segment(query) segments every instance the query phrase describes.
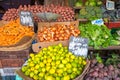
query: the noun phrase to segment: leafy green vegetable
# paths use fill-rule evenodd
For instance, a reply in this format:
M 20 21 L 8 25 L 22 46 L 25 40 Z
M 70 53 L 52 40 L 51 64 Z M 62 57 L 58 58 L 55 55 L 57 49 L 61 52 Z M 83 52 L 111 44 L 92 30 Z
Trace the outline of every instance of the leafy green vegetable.
M 120 43 L 119 41 L 115 40 L 111 34 L 111 30 L 109 29 L 104 25 L 98 26 L 99 25 L 94 25 L 90 23 L 86 23 L 88 24 L 80 24 L 79 28 L 81 32 L 81 36 L 87 38 L 88 38 L 89 42 L 89 46 L 92 46 L 96 49 L 98 49 L 102 47 L 103 48 L 105 48 L 112 45 L 119 45 Z
M 100 58 L 99 53 L 96 54 L 96 59 L 99 63 L 103 63 L 103 61 L 101 57 Z
M 115 28 L 117 29 L 112 29 L 111 32 L 112 35 L 115 40 L 119 40 L 120 42 L 120 28 Z
M 93 20 L 102 18 L 102 12 L 100 7 L 87 6 L 85 7 L 80 10 L 78 18 L 84 18 L 89 20 Z
M 120 56 L 117 54 L 111 54 L 111 57 L 106 60 L 105 64 L 108 65 L 112 64 L 113 65 L 118 65 L 116 64 L 120 63 Z

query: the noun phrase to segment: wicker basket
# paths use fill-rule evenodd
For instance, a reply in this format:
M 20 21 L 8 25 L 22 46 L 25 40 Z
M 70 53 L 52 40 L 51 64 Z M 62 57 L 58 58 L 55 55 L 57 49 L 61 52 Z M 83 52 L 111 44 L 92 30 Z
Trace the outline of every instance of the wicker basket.
M 84 70 L 81 75 L 74 79 L 77 80 L 83 80 L 84 76 L 86 75 L 89 70 L 90 66 L 89 68 L 90 64 L 90 62 L 91 61 L 87 60 L 87 65 L 86 65 Z
M 18 51 L 26 49 L 30 47 L 34 38 L 35 38 L 35 34 L 33 37 L 26 36 L 21 39 L 17 44 L 9 46 L 0 46 L 0 51 Z
M 90 62 L 91 61 L 87 60 L 87 65 L 86 65 L 84 70 L 82 74 L 73 80 L 83 80 L 84 77 L 88 71 L 89 70 Z M 25 76 L 23 72 L 22 73 L 21 69 L 17 70 L 16 71 L 16 72 L 19 76 L 25 80 L 34 80 L 32 78 Z

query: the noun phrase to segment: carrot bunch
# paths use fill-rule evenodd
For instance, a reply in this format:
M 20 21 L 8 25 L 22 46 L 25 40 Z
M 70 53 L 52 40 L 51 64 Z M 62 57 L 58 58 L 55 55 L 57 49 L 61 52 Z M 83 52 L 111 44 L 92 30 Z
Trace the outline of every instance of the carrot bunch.
M 27 26 L 24 26 L 20 24 L 20 20 L 18 19 L 11 21 L 7 24 L 3 26 L 0 27 L 0 46 L 8 46 L 13 45 L 19 42 L 24 36 L 28 36 L 32 37 L 34 34 L 34 33 L 31 27 Z

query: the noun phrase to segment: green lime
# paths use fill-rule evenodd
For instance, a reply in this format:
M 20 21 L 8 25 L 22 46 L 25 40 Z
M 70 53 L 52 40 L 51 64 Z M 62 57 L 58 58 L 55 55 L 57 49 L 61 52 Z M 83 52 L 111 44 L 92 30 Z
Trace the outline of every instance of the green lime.
M 38 74 L 38 70 L 34 70 L 34 74 Z
M 70 75 L 72 73 L 72 69 L 68 69 L 67 71 Z
M 41 66 L 38 70 L 40 73 L 42 70 Z
M 33 67 L 31 67 L 30 70 L 33 71 L 36 69 Z
M 43 61 L 43 64 L 47 64 L 47 60 L 45 58 Z
M 52 63 L 47 63 L 46 66 L 48 67 L 49 66 L 50 68 L 51 64 Z
M 54 61 L 50 63 L 52 64 L 50 65 L 55 66 L 56 64 L 56 62 Z
M 39 65 L 41 67 L 45 67 L 45 64 L 42 62 L 40 62 Z
M 74 73 L 73 73 L 70 75 L 71 79 L 75 79 L 76 78 L 76 74 Z
M 77 67 L 78 66 L 78 62 L 77 64 L 74 60 L 71 64 L 73 67 Z
M 55 74 L 55 69 L 50 69 L 49 72 L 51 74 Z
M 30 74 L 31 79 L 32 77 L 33 79 L 34 74 L 32 71 Z
M 58 69 L 56 71 L 58 74 L 62 74 L 63 73 L 63 69 Z
M 46 76 L 46 79 L 44 80 L 55 80 L 55 78 L 51 76 Z
M 63 76 L 65 76 L 69 74 L 67 72 L 63 72 Z
M 66 73 L 67 70 L 66 66 L 65 68 L 64 66 L 63 71 L 65 71 Z
M 27 76 L 31 73 L 29 71 L 25 71 L 25 75 Z
M 33 67 L 35 64 L 32 62 L 31 61 L 28 65 L 31 67 Z
M 47 51 L 47 48 L 44 48 L 41 50 L 46 51 Z
M 35 69 L 39 69 L 40 66 L 37 64 L 35 65 Z
M 60 61 L 56 61 L 56 65 L 59 65 L 61 62 Z
M 60 47 L 62 47 L 62 44 L 60 43 L 57 45 Z
M 75 55 L 71 55 L 70 57 L 71 59 L 75 59 L 76 58 Z
M 46 66 L 46 71 L 49 71 L 51 67 L 50 66 Z
M 56 77 L 56 79 L 54 80 L 61 80 L 61 78 L 60 77 Z
M 52 60 L 55 60 L 55 56 L 52 56 Z
M 30 57 L 34 57 L 34 54 L 32 53 L 31 52 Z
M 33 78 L 34 80 L 38 80 L 40 78 L 36 75 L 34 75 Z
M 22 68 L 22 72 L 25 72 L 27 70 L 27 66 L 23 66 Z
M 67 76 L 64 76 L 62 80 L 70 80 L 70 76 L 69 75 L 65 75 Z
M 70 63 L 67 63 L 66 65 L 66 69 L 67 68 L 69 69 L 73 67 L 72 66 Z
M 77 72 L 78 69 L 74 67 L 73 69 L 72 67 L 73 71 L 73 72 Z
M 49 57 L 47 60 L 48 63 L 51 63 L 52 61 L 51 57 L 50 59 Z
M 44 77 L 45 74 L 41 72 L 37 75 L 39 75 L 39 77 Z
M 64 68 L 64 64 L 59 64 L 58 68 L 59 67 L 60 68 Z
M 42 72 L 45 72 L 47 70 L 44 68 L 42 68 Z

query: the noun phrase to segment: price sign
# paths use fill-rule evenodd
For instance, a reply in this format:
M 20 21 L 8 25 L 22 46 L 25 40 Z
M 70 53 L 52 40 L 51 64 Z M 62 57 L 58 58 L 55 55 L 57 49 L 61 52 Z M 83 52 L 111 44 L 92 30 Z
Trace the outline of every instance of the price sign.
M 34 25 L 32 17 L 32 13 L 28 11 L 21 11 L 20 14 L 20 21 L 22 25 L 31 26 L 33 27 Z
M 115 8 L 115 3 L 116 2 L 107 0 L 106 5 L 107 10 L 114 10 Z
M 90 23 L 95 24 L 100 26 L 104 24 L 104 23 L 103 19 L 96 19 L 98 20 L 94 20 Z
M 87 57 L 88 49 L 88 39 L 80 37 L 76 37 L 72 36 L 70 37 L 69 46 L 69 51 L 78 56 L 82 56 Z

